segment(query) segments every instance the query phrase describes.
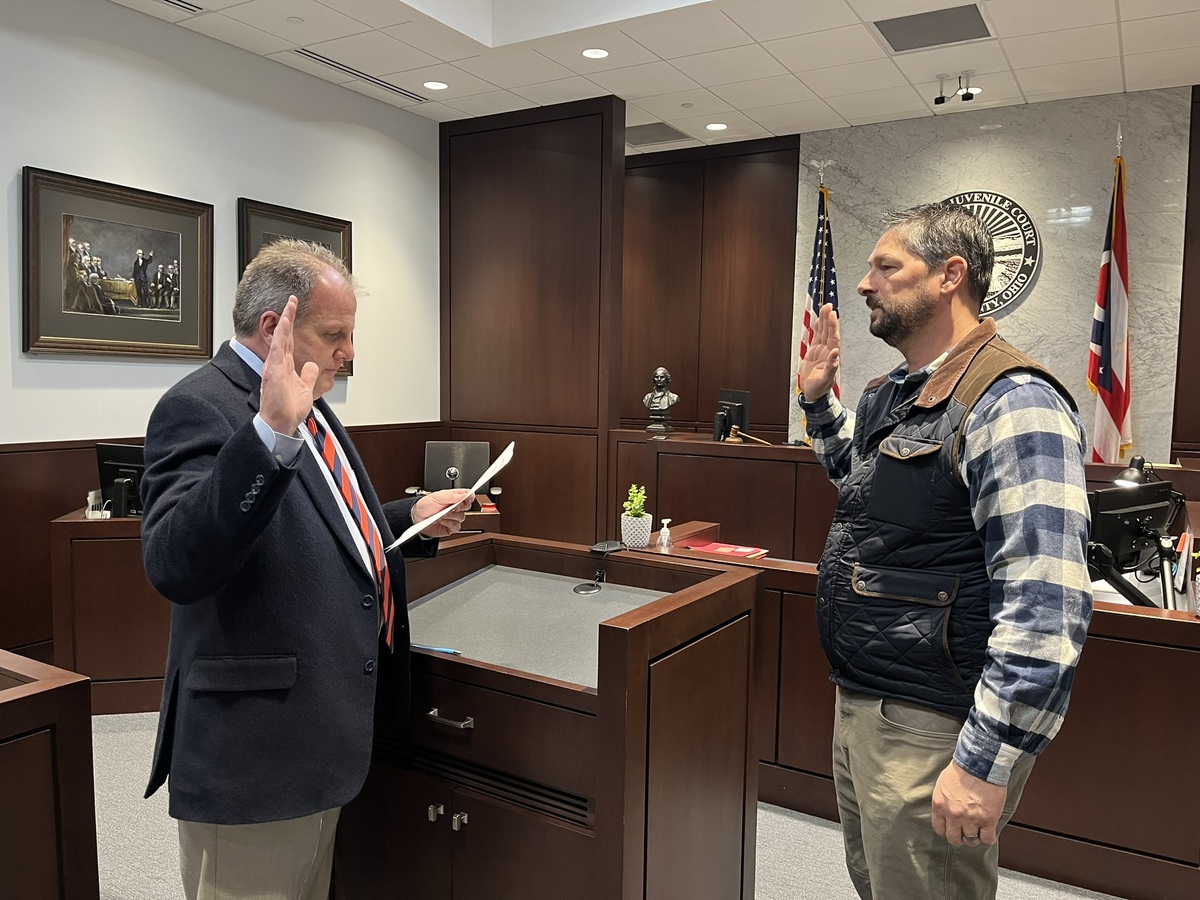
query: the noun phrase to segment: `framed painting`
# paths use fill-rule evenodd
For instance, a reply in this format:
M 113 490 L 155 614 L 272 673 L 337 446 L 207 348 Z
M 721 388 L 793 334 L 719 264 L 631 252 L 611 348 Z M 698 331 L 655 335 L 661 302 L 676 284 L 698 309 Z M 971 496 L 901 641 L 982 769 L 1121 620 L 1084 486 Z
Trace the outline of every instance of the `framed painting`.
M 208 359 L 212 355 L 212 295 L 213 205 L 26 166 L 23 171 L 23 351 L 104 354 Z
M 238 270 L 240 274 L 263 246 L 281 238 L 292 238 L 315 242 L 323 245 L 342 259 L 348 270 L 352 271 L 351 222 L 317 214 L 243 198 L 238 198 Z M 339 374 L 351 375 L 353 371 L 353 360 L 342 363 Z

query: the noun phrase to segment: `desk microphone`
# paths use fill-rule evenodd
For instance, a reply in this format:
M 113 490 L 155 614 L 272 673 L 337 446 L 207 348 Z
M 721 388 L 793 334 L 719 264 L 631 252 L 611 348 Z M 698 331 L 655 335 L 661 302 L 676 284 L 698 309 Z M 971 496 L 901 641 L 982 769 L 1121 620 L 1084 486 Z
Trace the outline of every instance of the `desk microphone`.
M 609 553 L 621 549 L 623 545 L 620 541 L 608 540 L 593 545 L 589 550 L 603 554 L 600 568 L 598 568 L 592 581 L 579 584 L 574 587 L 573 591 L 578 594 L 593 594 L 600 591 L 605 578 L 603 563 Z

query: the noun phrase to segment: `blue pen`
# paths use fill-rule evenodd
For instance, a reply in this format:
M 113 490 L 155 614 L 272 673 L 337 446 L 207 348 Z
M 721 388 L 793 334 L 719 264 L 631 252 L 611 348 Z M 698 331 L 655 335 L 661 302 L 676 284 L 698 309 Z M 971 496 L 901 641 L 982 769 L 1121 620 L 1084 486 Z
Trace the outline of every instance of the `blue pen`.
M 436 652 L 455 655 L 461 655 L 461 651 L 452 648 L 442 647 L 438 647 L 412 643 L 411 646 L 414 649 L 426 650 Z

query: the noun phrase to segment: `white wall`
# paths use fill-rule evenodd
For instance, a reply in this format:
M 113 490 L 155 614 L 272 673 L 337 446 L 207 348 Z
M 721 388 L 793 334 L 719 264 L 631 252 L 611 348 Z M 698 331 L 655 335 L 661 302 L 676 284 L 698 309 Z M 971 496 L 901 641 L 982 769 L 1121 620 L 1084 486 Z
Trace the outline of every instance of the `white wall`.
M 856 292 L 885 212 L 970 191 L 994 191 L 1012 198 L 1029 213 L 1041 236 L 1041 275 L 1020 305 L 1002 310 L 996 318 L 1001 334 L 1048 368 L 1072 391 L 1091 439 L 1097 401 L 1086 385 L 1088 347 L 1103 243 L 1112 194 L 1117 127 L 1121 122 L 1127 171 L 1126 204 L 1129 261 L 1132 451 L 1158 463 L 1169 461 L 1180 304 L 1188 158 L 1190 88 L 1175 88 L 988 109 L 806 134 L 801 137 L 801 159 L 836 160 L 824 173 L 831 197 L 844 351 L 842 377 L 843 399 L 854 406 L 866 382 L 901 363 L 899 353 L 868 333 L 865 305 Z M 807 284 L 815 226 L 817 173 L 802 162 L 798 216 L 796 301 L 801 311 Z M 791 434 L 799 436 L 799 415 L 793 403 Z
M 433 122 L 105 0 L 2 0 L 0 11 L 0 181 L 4 186 L 4 215 L 0 238 L 0 304 L 7 312 L 0 356 L 0 444 L 141 435 L 154 404 L 164 390 L 201 363 L 190 361 L 22 353 L 22 167 L 27 165 L 209 203 L 214 206 L 214 348 L 233 333 L 230 318 L 237 277 L 237 197 L 242 196 L 352 221 L 353 268 L 364 288 L 357 321 L 355 375 L 340 381 L 328 397 L 346 424 L 435 421 L 439 418 L 439 273 L 437 127 Z

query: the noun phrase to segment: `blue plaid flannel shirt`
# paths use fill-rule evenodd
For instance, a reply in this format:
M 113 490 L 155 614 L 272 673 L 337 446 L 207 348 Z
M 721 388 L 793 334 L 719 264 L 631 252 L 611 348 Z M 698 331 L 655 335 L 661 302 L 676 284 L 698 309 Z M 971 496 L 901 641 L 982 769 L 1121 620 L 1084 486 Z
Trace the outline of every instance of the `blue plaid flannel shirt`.
M 996 784 L 1007 784 L 1013 765 L 1024 754 L 1039 754 L 1062 726 L 1074 675 L 1092 613 L 1091 581 L 1087 570 L 1086 547 L 1090 521 L 1084 474 L 1085 432 L 1080 419 L 1045 380 L 1029 373 L 1014 373 L 993 383 L 967 419 L 960 473 L 968 486 L 973 518 L 984 546 L 984 560 L 991 582 L 991 617 L 994 624 L 985 667 L 975 692 L 974 705 L 959 736 L 954 758 L 967 773 Z M 853 417 L 831 393 L 813 403 L 800 398 L 812 447 L 835 483 L 847 476 L 852 465 Z M 909 375 L 904 365 L 890 374 L 893 381 L 908 380 L 913 394 L 946 356 Z

